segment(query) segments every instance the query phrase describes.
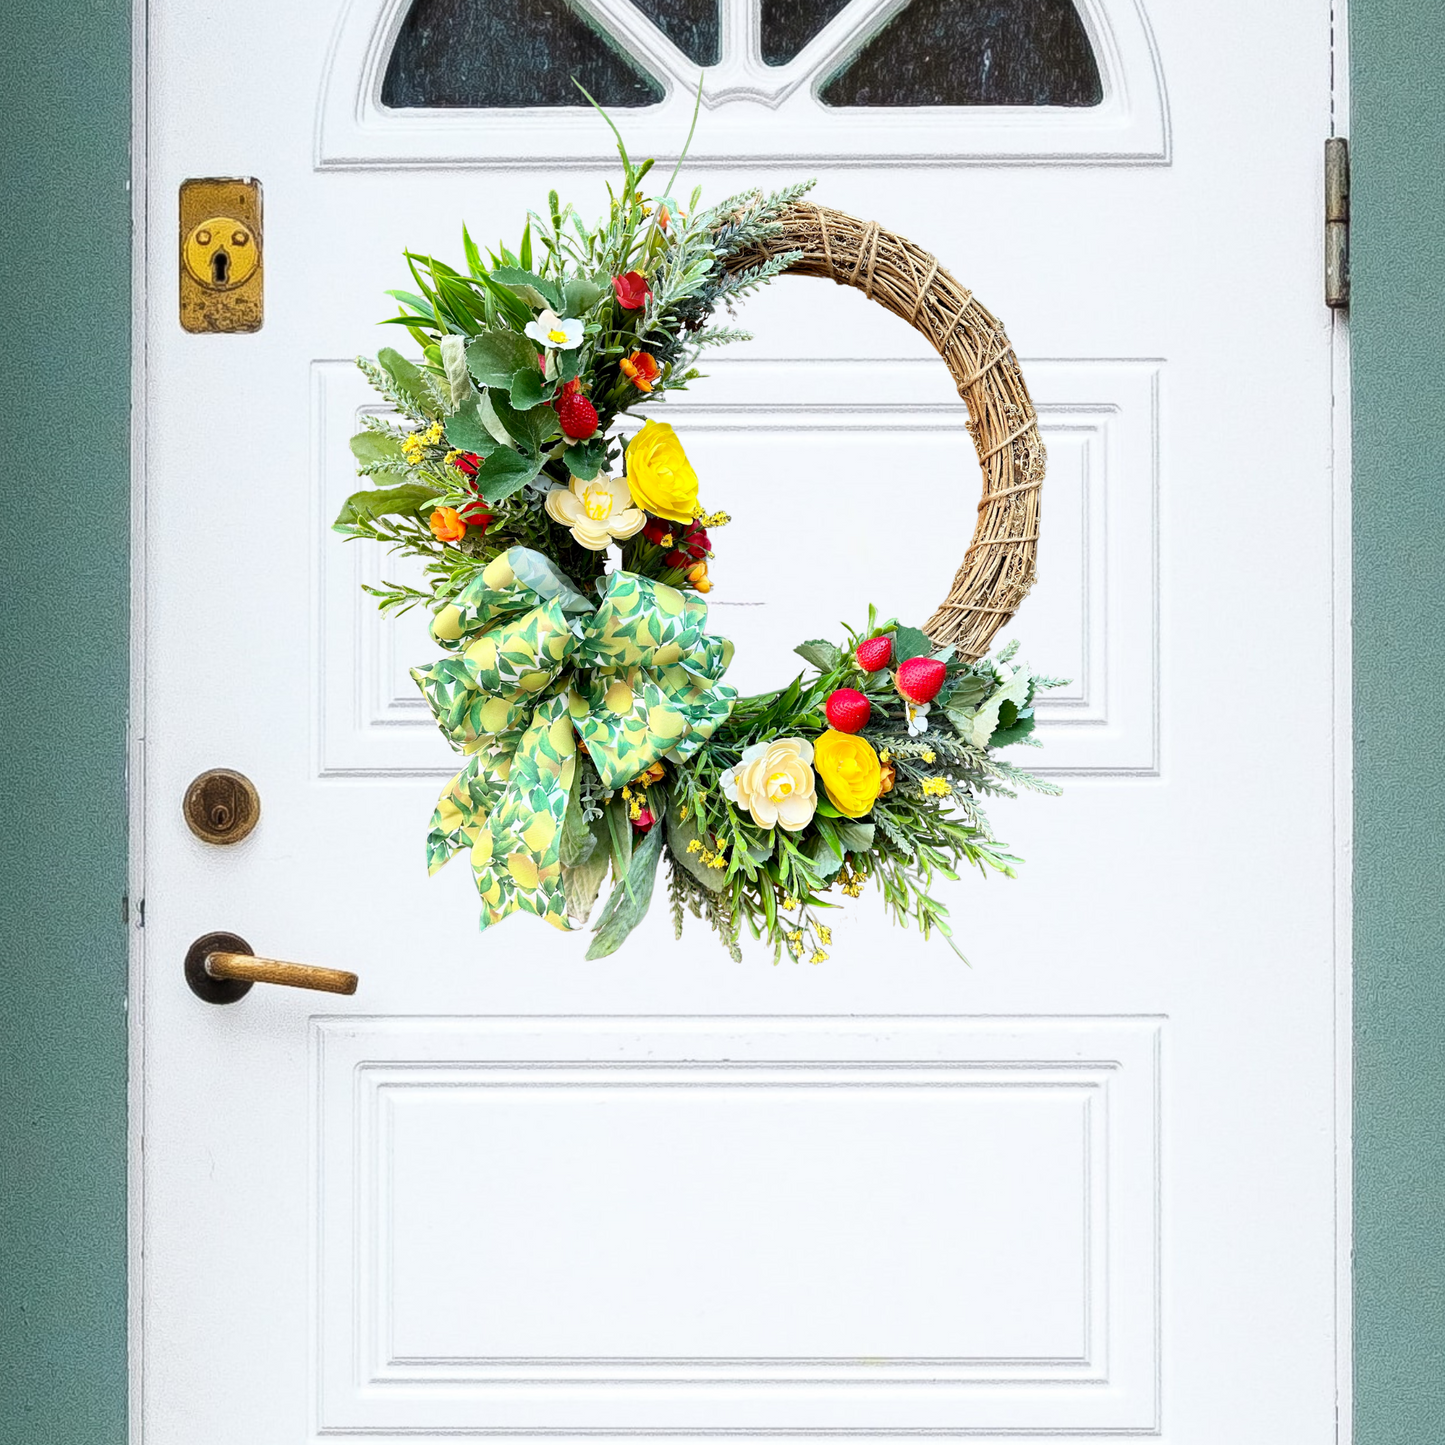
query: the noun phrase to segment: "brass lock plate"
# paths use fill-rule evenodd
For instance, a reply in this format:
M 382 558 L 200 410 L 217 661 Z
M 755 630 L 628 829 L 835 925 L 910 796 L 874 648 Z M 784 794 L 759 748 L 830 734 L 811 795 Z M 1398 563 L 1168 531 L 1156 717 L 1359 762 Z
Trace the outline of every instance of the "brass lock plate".
M 260 798 L 255 786 L 244 774 L 226 769 L 211 769 L 195 778 L 187 789 L 183 803 L 183 814 L 192 833 L 203 842 L 215 845 L 228 845 L 241 841 L 254 830 L 260 818 Z
M 258 331 L 263 323 L 264 271 L 261 187 L 253 178 L 191 178 L 181 183 L 179 207 L 179 312 L 182 328 L 191 333 L 244 333 Z

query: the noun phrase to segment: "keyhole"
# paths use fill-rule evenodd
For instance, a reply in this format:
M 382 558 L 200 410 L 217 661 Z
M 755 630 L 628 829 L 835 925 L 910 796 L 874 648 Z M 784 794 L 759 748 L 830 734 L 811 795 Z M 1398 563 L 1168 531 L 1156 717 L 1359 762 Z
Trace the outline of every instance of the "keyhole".
M 230 266 L 230 257 L 224 249 L 219 249 L 213 254 L 211 265 L 213 282 L 218 285 L 224 285 L 228 283 Z
M 231 809 L 224 804 L 216 803 L 209 809 L 209 818 L 212 826 L 218 830 L 224 830 L 230 827 L 232 820 Z

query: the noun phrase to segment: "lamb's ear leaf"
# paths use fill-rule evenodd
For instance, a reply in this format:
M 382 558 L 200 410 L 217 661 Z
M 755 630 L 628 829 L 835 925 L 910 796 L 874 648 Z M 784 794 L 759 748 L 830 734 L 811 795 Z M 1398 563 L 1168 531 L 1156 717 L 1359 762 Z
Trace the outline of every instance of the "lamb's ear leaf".
M 385 515 L 418 515 L 437 495 L 434 488 L 419 484 L 407 484 L 399 487 L 383 489 L 369 489 L 353 493 L 343 505 L 333 526 L 338 529 Z
M 408 400 L 416 412 L 426 416 L 432 415 L 436 410 L 436 399 L 426 384 L 420 370 L 410 361 L 394 349 L 387 347 L 378 352 L 377 361 L 391 378 L 399 394 Z
M 405 458 L 399 439 L 375 431 L 365 430 L 351 437 L 350 446 L 354 456 L 361 465 L 370 467 L 380 464 L 397 462 L 404 463 Z
M 650 905 L 665 831 L 665 825 L 658 820 L 648 832 L 640 845 L 633 850 L 627 873 L 613 888 L 596 927 L 594 941 L 585 954 L 588 960 L 600 959 L 615 952 L 646 914 Z
M 465 338 L 453 335 L 441 337 L 438 350 L 440 359 L 446 378 L 450 403 L 453 412 L 475 396 L 467 365 Z

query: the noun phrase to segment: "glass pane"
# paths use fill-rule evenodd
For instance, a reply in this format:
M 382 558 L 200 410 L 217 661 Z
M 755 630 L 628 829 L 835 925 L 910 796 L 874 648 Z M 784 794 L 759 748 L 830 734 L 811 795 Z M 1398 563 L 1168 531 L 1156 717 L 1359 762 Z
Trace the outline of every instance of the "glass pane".
M 786 64 L 848 4 L 850 0 L 760 0 L 760 19 L 762 59 L 767 65 L 776 66 Z
M 832 106 L 1094 106 L 1102 102 L 1102 84 L 1090 44 L 1071 0 L 914 0 L 822 87 L 819 99 Z
M 382 88 L 382 102 L 392 108 L 463 107 L 586 106 L 586 101 L 573 83 L 574 76 L 601 105 L 615 107 L 647 106 L 663 100 L 663 88 L 563 0 L 414 0 L 392 50 Z
M 718 0 L 632 0 L 635 7 L 651 20 L 680 50 L 699 65 L 715 65 L 720 57 L 720 29 Z

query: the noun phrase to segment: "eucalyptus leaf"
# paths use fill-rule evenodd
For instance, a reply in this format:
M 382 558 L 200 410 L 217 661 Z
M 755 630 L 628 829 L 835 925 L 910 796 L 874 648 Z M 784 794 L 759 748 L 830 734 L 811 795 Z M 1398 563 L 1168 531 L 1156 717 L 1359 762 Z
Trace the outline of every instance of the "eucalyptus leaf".
M 837 646 L 827 640 L 810 640 L 799 645 L 793 649 L 795 653 L 814 665 L 821 673 L 826 673 L 833 669 L 843 659 L 843 653 Z
M 468 345 L 466 353 L 469 369 L 478 386 L 510 389 L 514 375 L 525 368 L 537 369 L 538 347 L 531 340 L 515 331 L 498 329 L 481 333 Z
M 600 959 L 615 952 L 646 914 L 651 902 L 665 829 L 661 823 L 655 823 L 632 854 L 626 875 L 614 886 L 595 929 L 595 937 L 586 954 L 588 960 Z

